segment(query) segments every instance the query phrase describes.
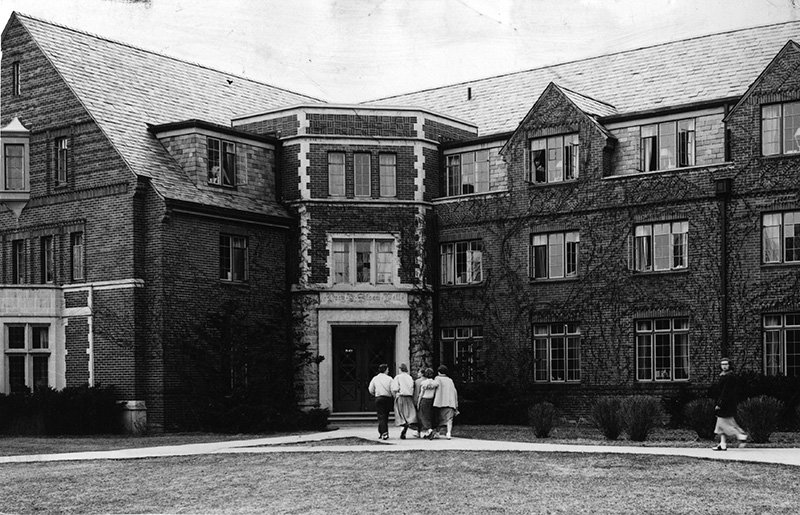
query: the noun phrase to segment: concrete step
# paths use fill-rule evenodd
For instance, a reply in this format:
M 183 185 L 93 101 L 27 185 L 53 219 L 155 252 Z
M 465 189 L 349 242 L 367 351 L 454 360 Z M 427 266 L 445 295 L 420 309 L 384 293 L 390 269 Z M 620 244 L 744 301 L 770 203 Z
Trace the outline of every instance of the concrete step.
M 364 424 L 373 423 L 377 420 L 375 412 L 335 412 L 330 414 L 329 419 L 329 423 L 344 424 Z M 394 421 L 394 414 L 390 412 L 389 419 L 390 423 Z

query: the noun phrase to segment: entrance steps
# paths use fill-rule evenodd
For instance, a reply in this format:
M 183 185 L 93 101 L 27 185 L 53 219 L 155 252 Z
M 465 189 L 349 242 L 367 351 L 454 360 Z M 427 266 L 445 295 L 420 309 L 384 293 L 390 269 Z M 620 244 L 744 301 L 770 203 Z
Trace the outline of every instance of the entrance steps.
M 377 423 L 376 413 L 373 411 L 368 411 L 366 412 L 334 412 L 329 415 L 329 424 L 338 425 L 368 425 Z M 389 417 L 390 424 L 394 422 L 394 413 L 390 412 Z

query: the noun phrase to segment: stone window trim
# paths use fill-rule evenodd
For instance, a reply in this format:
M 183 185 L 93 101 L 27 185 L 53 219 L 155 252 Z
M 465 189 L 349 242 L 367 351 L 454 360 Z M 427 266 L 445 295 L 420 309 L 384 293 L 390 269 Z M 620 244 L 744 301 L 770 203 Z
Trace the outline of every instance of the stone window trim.
M 784 156 L 800 156 L 800 100 L 763 104 L 759 107 L 761 112 L 760 123 L 761 155 L 765 157 Z
M 219 280 L 224 283 L 246 283 L 249 279 L 249 240 L 247 236 L 224 233 L 220 233 L 219 238 Z
M 342 289 L 399 287 L 399 257 L 398 250 L 400 241 L 399 236 L 391 233 L 331 233 L 327 235 L 329 281 L 327 286 Z
M 2 347 L 4 356 L 2 373 L 3 379 L 1 391 L 7 393 L 22 393 L 46 388 L 52 386 L 51 375 L 53 368 L 53 344 L 52 325 L 44 323 L 22 322 L 8 322 L 3 324 L 2 331 Z
M 454 369 L 450 375 L 465 383 L 473 383 L 482 379 L 481 368 L 481 362 L 484 340 L 483 327 L 479 325 L 458 326 L 448 325 L 440 329 L 440 339 L 442 352 L 441 359 L 444 364 L 452 364 Z
M 532 338 L 533 378 L 535 383 L 567 384 L 571 383 L 575 384 L 581 382 L 581 361 L 580 357 L 581 339 L 581 331 L 578 322 L 533 322 L 532 327 Z
M 800 210 L 788 211 L 762 213 L 761 226 L 762 265 L 772 266 L 777 265 L 800 265 Z
M 484 279 L 483 268 L 483 242 L 480 238 L 471 240 L 455 241 L 440 244 L 440 285 L 446 287 L 475 285 L 482 283 Z
M 640 152 L 640 164 L 638 172 L 643 173 L 681 168 L 687 168 L 696 166 L 696 118 L 686 118 L 684 119 L 660 122 L 640 126 L 639 148 Z
M 763 359 L 763 371 L 765 375 L 784 375 L 788 377 L 800 377 L 800 312 L 788 312 L 784 313 L 769 313 L 762 316 Z
M 531 281 L 576 279 L 578 275 L 579 263 L 580 233 L 576 230 L 571 231 L 545 232 L 534 232 L 530 234 L 528 249 L 528 276 Z
M 690 380 L 690 340 L 689 336 L 690 324 L 689 317 L 665 317 L 661 318 L 645 318 L 635 319 L 634 326 L 636 377 L 636 382 L 684 382 Z
M 568 183 L 578 179 L 580 171 L 580 144 L 578 131 L 573 133 L 553 135 L 528 139 L 526 154 L 525 166 L 526 182 L 539 185 L 548 184 Z

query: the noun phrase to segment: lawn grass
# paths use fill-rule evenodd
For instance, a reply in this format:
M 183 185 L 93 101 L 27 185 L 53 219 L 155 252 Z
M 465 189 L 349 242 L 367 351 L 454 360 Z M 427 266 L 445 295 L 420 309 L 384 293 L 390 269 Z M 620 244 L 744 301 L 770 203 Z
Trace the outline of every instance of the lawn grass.
M 591 454 L 441 451 L 434 453 L 420 451 L 404 453 L 292 453 L 197 456 L 130 460 L 111 460 L 0 465 L 0 512 L 17 513 L 345 513 L 657 513 L 797 513 L 800 509 L 800 488 L 796 467 L 694 459 L 666 456 L 597 455 Z

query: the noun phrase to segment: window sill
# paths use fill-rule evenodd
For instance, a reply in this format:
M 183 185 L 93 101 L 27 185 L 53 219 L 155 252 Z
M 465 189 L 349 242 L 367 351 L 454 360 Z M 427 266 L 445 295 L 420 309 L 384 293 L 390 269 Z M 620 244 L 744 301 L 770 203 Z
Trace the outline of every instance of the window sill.
M 647 172 L 638 172 L 627 174 L 618 174 L 606 176 L 601 179 L 606 180 L 615 180 L 648 177 L 672 173 L 678 173 L 714 168 L 719 168 L 733 165 L 735 163 L 729 161 L 718 163 L 714 163 L 703 165 L 697 165 L 685 167 L 651 171 Z
M 770 155 L 764 155 L 758 156 L 764 160 L 771 160 L 787 158 L 795 158 L 800 157 L 800 152 L 795 152 L 793 153 L 786 153 Z
M 225 185 L 209 182 L 207 182 L 206 185 L 213 188 L 217 188 L 225 190 L 234 191 L 237 189 L 236 185 Z
M 760 267 L 764 270 L 775 269 L 789 269 L 800 266 L 800 261 L 796 262 L 771 263 L 762 263 Z
M 683 384 L 691 382 L 691 379 L 666 379 L 644 380 L 640 380 L 635 380 L 636 384 L 643 385 L 660 385 L 679 384 Z
M 559 381 L 560 380 L 547 381 L 537 380 L 539 381 L 534 381 L 534 385 L 561 385 L 566 386 L 570 385 L 575 386 L 581 386 L 581 380 Z
M 571 282 L 579 280 L 578 275 L 573 277 L 555 278 L 529 278 L 529 284 L 539 284 L 554 283 Z
M 460 289 L 479 288 L 485 285 L 482 281 L 478 283 L 460 284 L 440 284 L 441 288 L 446 290 L 453 289 Z
M 648 271 L 632 271 L 632 276 L 637 277 L 650 277 L 668 275 L 674 275 L 687 274 L 691 271 L 687 268 L 678 269 L 672 270 Z
M 571 179 L 562 181 L 550 182 L 537 182 L 525 181 L 529 187 L 535 188 L 552 187 L 573 185 L 579 182 L 579 178 L 574 178 L 576 179 Z
M 248 281 L 234 281 L 219 279 L 218 282 L 223 285 L 234 287 L 248 288 L 251 286 L 250 285 Z

